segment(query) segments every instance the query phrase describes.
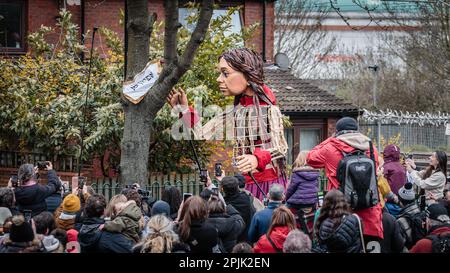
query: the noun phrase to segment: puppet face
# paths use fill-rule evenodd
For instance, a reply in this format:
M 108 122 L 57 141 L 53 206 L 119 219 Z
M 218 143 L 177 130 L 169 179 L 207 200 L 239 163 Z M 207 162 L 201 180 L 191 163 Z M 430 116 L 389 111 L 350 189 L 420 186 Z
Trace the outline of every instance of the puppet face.
M 248 84 L 247 80 L 242 72 L 235 70 L 226 62 L 224 58 L 220 58 L 218 66 L 220 73 L 219 77 L 217 79 L 219 86 L 220 91 L 222 92 L 224 96 L 236 96 L 242 94 L 247 88 Z

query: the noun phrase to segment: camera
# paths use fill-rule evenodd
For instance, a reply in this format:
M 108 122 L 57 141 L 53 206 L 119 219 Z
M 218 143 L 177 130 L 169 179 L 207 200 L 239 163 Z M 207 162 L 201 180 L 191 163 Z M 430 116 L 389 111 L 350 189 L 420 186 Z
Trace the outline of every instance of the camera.
M 37 166 L 39 170 L 43 170 L 47 168 L 48 165 L 47 162 L 43 161 L 39 161 L 36 166 Z
M 207 176 L 208 174 L 206 169 L 201 169 L 200 172 L 200 180 L 201 182 L 206 184 L 207 182 Z
M 32 212 L 31 210 L 23 210 L 24 217 L 27 222 L 31 224 Z
M 218 177 L 222 176 L 222 164 L 220 163 L 216 163 L 215 166 L 215 176 Z
M 81 176 L 79 177 L 78 178 L 78 184 L 79 182 L 78 186 L 78 189 L 82 190 L 85 184 L 86 177 Z
M 12 187 L 17 188 L 18 186 L 18 176 L 16 175 L 12 175 L 11 177 Z

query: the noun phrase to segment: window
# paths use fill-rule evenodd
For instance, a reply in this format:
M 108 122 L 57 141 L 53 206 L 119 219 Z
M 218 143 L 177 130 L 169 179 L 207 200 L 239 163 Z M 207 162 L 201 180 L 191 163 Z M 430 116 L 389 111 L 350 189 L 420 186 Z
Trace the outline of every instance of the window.
M 8 53 L 18 53 L 25 52 L 25 1 L 6 1 L 0 0 L 0 51 Z
M 321 141 L 321 129 L 317 128 L 301 128 L 300 131 L 300 151 L 306 150 L 310 150 L 320 143 Z
M 242 29 L 242 23 L 240 13 L 239 11 L 235 11 L 231 16 L 232 20 L 231 24 L 232 24 L 231 28 L 229 30 L 225 31 L 225 35 L 227 36 L 233 34 L 240 34 Z M 192 14 L 196 10 L 185 8 L 179 8 L 179 20 L 182 25 L 188 28 L 188 30 L 193 31 L 195 27 L 195 23 L 193 24 L 187 24 L 187 17 Z M 216 19 L 217 17 L 225 15 L 227 13 L 227 9 L 214 9 L 211 21 L 212 20 Z
M 287 160 L 287 164 L 292 164 L 293 162 L 293 145 L 294 133 L 294 129 L 292 128 L 285 128 L 284 130 L 286 142 L 287 142 L 288 148 L 286 160 Z

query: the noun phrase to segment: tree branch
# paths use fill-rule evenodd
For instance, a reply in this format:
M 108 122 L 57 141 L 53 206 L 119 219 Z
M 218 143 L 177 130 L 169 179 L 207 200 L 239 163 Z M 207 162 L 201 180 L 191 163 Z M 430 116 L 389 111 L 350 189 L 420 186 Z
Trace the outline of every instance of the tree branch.
M 174 0 L 172 1 L 164 1 L 165 19 L 164 47 L 164 58 L 167 65 L 177 62 L 177 33 L 180 26 L 178 15 L 178 0 Z

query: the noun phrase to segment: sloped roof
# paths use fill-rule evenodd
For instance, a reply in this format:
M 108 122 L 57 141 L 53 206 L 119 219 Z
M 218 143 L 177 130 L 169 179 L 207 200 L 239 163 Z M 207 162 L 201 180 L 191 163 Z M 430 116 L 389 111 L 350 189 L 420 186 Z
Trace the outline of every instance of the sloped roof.
M 296 77 L 289 72 L 291 71 L 282 70 L 275 66 L 269 66 L 264 69 L 266 83 L 273 91 L 282 112 L 299 113 L 335 112 L 337 113 L 356 114 L 359 112 L 359 108 L 328 92 L 314 85 L 307 81 Z

